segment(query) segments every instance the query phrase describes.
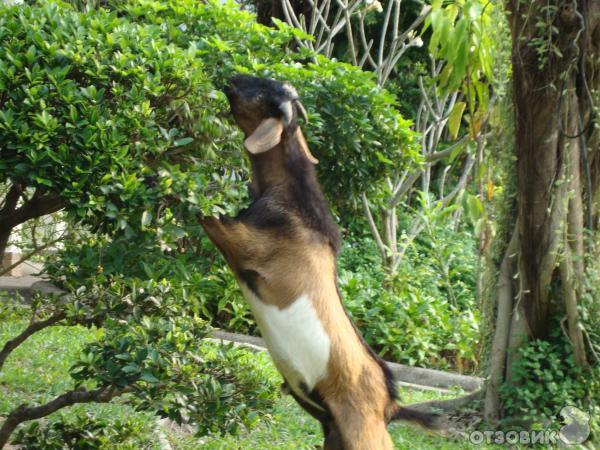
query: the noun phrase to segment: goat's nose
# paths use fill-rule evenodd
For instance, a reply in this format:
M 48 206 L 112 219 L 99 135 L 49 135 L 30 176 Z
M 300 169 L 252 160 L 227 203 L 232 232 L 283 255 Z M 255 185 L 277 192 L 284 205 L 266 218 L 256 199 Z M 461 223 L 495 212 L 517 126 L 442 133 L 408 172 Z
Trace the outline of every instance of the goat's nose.
M 229 79 L 227 81 L 230 86 L 234 86 L 234 87 L 239 84 L 239 82 L 243 79 L 242 75 L 238 74 L 234 74 L 233 76 L 229 77 Z
M 235 85 L 231 78 L 229 79 L 228 79 L 222 89 L 223 92 L 229 97 L 232 95 L 235 90 Z

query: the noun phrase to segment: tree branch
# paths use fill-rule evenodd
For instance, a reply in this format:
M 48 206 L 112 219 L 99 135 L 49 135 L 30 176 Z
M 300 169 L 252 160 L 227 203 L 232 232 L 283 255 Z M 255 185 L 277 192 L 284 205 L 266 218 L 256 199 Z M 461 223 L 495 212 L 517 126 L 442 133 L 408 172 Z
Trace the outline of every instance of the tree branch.
M 454 150 L 456 148 L 465 143 L 469 140 L 469 135 L 465 135 L 445 149 L 438 152 L 428 154 L 425 158 L 426 162 L 433 163 L 443 159 L 449 156 Z
M 3 212 L 4 210 L 0 211 L 0 233 L 8 232 L 18 225 L 25 222 L 30 219 L 46 215 L 61 210 L 66 206 L 66 202 L 57 195 L 53 193 L 46 195 L 40 195 L 36 190 L 36 194 L 28 201 L 16 210 Z
M 475 158 L 471 155 L 469 155 L 465 164 L 465 167 L 462 175 L 454 189 L 445 197 L 441 201 L 443 206 L 447 205 L 465 188 L 471 171 L 473 167 L 475 162 Z
M 61 236 L 46 243 L 36 248 L 22 257 L 16 262 L 5 268 L 0 268 L 0 276 L 2 276 L 9 272 L 16 267 L 47 248 L 63 239 L 64 233 Z
M 0 449 L 8 442 L 11 435 L 18 425 L 24 422 L 39 419 L 53 413 L 60 409 L 80 403 L 106 403 L 110 401 L 115 397 L 124 393 L 125 389 L 114 386 L 107 386 L 92 391 L 88 391 L 83 388 L 73 390 L 59 396 L 47 403 L 39 406 L 31 407 L 24 404 L 13 410 L 8 416 L 0 429 Z
M 59 312 L 44 320 L 33 322 L 16 337 L 6 342 L 0 353 L 0 370 L 1 370 L 5 361 L 12 351 L 20 345 L 32 335 L 37 332 L 43 329 L 54 325 L 64 319 L 67 315 L 63 312 Z
M 367 198 L 365 193 L 361 193 L 361 198 L 364 210 L 367 217 L 370 228 L 379 250 L 381 254 L 383 263 L 385 264 L 387 260 L 387 255 L 386 248 L 382 240 L 373 217 L 371 213 Z
M 23 191 L 23 189 L 21 185 L 17 183 L 13 183 L 10 188 L 5 197 L 2 207 L 0 210 L 0 215 L 13 211 L 16 207 L 19 199 Z
M 414 184 L 418 180 L 421 175 L 422 171 L 416 171 L 408 177 L 402 184 L 388 204 L 389 207 L 392 208 L 396 207 L 404 195 Z

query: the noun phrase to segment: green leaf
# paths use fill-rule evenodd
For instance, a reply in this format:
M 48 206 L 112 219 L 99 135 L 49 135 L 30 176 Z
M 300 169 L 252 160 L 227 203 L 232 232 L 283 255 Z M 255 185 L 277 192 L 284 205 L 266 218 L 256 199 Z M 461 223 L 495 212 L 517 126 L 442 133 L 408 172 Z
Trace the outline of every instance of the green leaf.
M 466 107 L 466 102 L 456 102 L 449 115 L 448 120 L 448 130 L 453 139 L 457 138 L 464 111 Z
M 194 139 L 190 137 L 186 137 L 174 141 L 174 145 L 175 147 L 182 146 L 186 145 L 194 141 Z
M 377 151 L 375 153 L 378 160 L 381 162 L 385 164 L 392 165 L 394 164 L 393 161 L 383 155 L 381 152 Z
M 153 375 L 149 370 L 143 370 L 140 379 L 149 383 L 155 384 L 159 382 L 160 380 Z
M 142 214 L 141 220 L 141 224 L 143 228 L 146 227 L 151 224 L 152 220 L 152 213 L 147 210 L 145 210 Z
M 466 207 L 467 213 L 470 219 L 474 224 L 482 217 L 484 210 L 483 204 L 480 199 L 476 196 L 469 194 L 466 197 Z

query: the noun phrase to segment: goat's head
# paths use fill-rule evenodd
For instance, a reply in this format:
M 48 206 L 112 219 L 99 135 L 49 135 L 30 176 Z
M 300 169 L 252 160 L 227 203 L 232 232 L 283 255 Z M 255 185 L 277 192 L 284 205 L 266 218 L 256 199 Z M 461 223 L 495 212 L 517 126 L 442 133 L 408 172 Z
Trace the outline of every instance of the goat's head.
M 267 152 L 277 147 L 287 139 L 296 139 L 300 149 L 313 164 L 318 162 L 310 152 L 299 128 L 296 120 L 299 115 L 306 120 L 306 112 L 299 100 L 296 90 L 288 83 L 282 83 L 271 79 L 254 77 L 246 75 L 236 75 L 230 79 L 225 91 L 230 104 L 232 113 L 238 125 L 246 135 L 245 146 L 251 155 L 257 155 Z

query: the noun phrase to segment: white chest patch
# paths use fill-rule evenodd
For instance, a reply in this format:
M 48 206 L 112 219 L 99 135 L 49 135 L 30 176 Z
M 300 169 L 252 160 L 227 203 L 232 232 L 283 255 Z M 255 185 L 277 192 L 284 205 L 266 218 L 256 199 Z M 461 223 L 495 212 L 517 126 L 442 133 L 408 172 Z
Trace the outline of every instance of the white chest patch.
M 316 384 L 326 376 L 331 344 L 330 339 L 317 316 L 316 311 L 307 295 L 303 295 L 298 298 L 285 309 L 280 309 L 273 305 L 264 304 L 250 289 L 242 285 L 242 292 L 249 303 L 271 356 L 277 368 L 287 381 L 294 393 L 314 405 L 312 401 L 306 397 L 301 388 L 302 383 L 310 392 Z

